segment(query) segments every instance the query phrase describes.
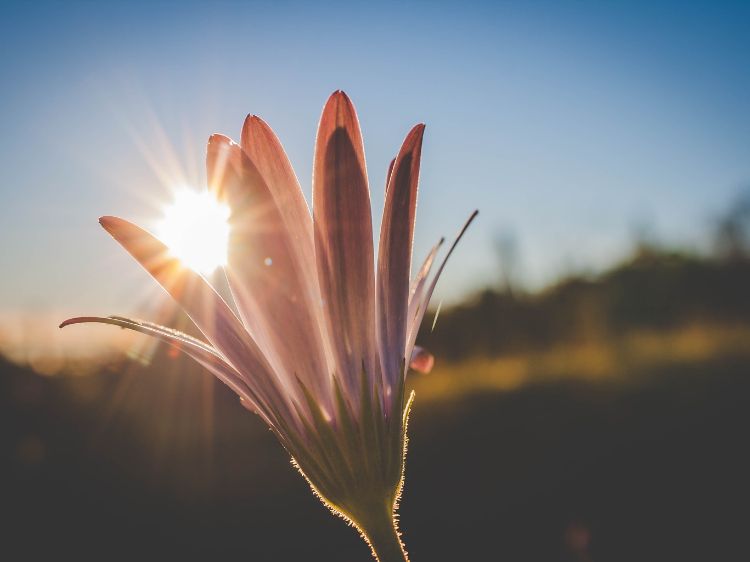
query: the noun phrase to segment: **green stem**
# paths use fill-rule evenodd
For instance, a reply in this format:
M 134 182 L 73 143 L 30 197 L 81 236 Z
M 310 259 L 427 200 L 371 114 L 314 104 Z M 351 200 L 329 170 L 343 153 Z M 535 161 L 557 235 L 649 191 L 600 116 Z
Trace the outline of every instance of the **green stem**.
M 408 562 L 408 557 L 404 549 L 398 534 L 393 514 L 390 510 L 386 510 L 376 516 L 369 517 L 362 529 L 368 540 L 376 558 L 380 562 Z

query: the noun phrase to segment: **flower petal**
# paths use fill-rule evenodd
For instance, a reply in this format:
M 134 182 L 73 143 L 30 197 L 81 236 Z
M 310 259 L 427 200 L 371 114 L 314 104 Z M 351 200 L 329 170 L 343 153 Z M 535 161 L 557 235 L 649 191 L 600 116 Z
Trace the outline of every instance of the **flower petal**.
M 466 221 L 456 237 L 449 250 L 426 290 L 426 291 L 416 303 L 416 307 L 413 318 L 410 319 L 411 325 L 407 337 L 407 345 L 406 350 L 407 356 L 411 356 L 412 351 L 415 346 L 415 340 L 428 305 L 435 288 L 438 280 L 450 256 L 470 225 L 478 214 L 478 210 L 475 210 Z M 428 260 L 431 264 L 430 256 L 428 256 Z M 426 261 L 424 265 L 429 265 Z M 436 251 L 435 247 L 432 251 Z
M 316 258 L 325 318 L 327 322 L 338 371 L 345 386 L 355 397 L 363 364 L 369 377 L 378 380 L 380 376 L 379 361 L 375 340 L 375 302 L 372 226 L 370 199 L 361 134 L 355 110 L 349 98 L 339 90 L 330 97 L 324 108 L 319 126 L 315 152 L 313 178 L 313 208 Z
M 411 257 L 416 208 L 419 171 L 424 125 L 420 124 L 414 127 L 406 137 L 390 173 L 381 226 L 377 277 L 377 306 L 378 332 L 381 363 L 387 388 L 401 379 L 406 337 Z
M 323 354 L 326 359 L 332 354 L 327 347 L 328 338 L 323 335 L 326 329 L 320 305 L 321 297 L 316 265 L 312 216 L 292 165 L 280 141 L 269 125 L 258 116 L 251 115 L 246 118 L 243 128 L 241 139 L 242 148 L 264 178 L 288 231 L 294 253 L 294 258 L 299 265 L 302 275 L 302 279 L 306 284 L 311 305 L 309 309 L 315 317 Z M 331 372 L 327 359 L 325 373 Z
M 389 185 L 390 184 L 390 180 L 396 160 L 396 158 L 394 158 L 390 161 L 389 166 L 387 172 L 385 185 L 385 189 L 384 194 L 387 194 Z
M 177 258 L 171 256 L 166 246 L 147 231 L 125 220 L 115 217 L 101 217 L 100 223 L 152 276 L 181 306 L 208 340 L 228 361 L 235 369 L 246 375 L 247 382 L 252 385 L 263 402 L 262 406 L 272 411 L 290 412 L 290 396 L 280 391 L 276 375 L 264 355 L 226 303 L 202 276 L 181 264 Z
M 213 134 L 208 138 L 206 153 L 206 163 L 208 187 L 222 201 L 227 199 L 226 186 L 235 185 L 241 182 L 241 163 L 240 159 L 241 153 L 241 147 L 227 136 L 219 134 Z
M 322 348 L 318 314 L 318 300 L 313 297 L 317 283 L 311 288 L 309 278 L 312 272 L 306 274 L 295 244 L 295 235 L 288 227 L 281 210 L 259 170 L 241 148 L 226 137 L 214 134 L 209 141 L 207 152 L 208 174 L 210 178 L 221 178 L 222 183 L 217 189 L 226 197 L 231 208 L 227 277 L 243 321 L 287 387 L 298 391 L 295 377 L 300 377 L 326 405 L 331 405 L 330 374 Z M 219 163 L 232 169 L 226 172 L 214 168 Z M 313 246 L 309 239 L 308 255 Z
M 233 367 L 211 346 L 189 335 L 170 328 L 149 322 L 121 317 L 113 316 L 109 317 L 77 317 L 66 320 L 60 324 L 60 328 L 75 324 L 88 323 L 99 323 L 108 324 L 135 331 L 154 337 L 174 347 L 189 356 L 227 385 L 242 399 L 257 407 L 256 401 L 253 397 L 253 393 L 240 373 Z
M 408 308 L 407 335 L 408 342 L 408 334 L 412 334 L 413 326 L 417 317 L 417 312 L 422 302 L 427 279 L 438 251 L 444 242 L 444 238 L 442 238 L 431 249 L 418 272 L 412 281 L 410 289 Z
M 311 279 L 316 279 L 315 274 L 313 230 L 311 214 L 292 166 L 279 140 L 269 126 L 258 116 L 248 116 L 243 127 L 241 141 L 242 148 L 257 168 L 267 185 L 280 211 L 295 246 L 295 254 L 305 265 L 305 274 L 309 273 Z
M 425 349 L 419 346 L 414 346 L 412 353 L 409 367 L 414 370 L 423 374 L 427 374 L 432 370 L 435 360 L 433 355 Z

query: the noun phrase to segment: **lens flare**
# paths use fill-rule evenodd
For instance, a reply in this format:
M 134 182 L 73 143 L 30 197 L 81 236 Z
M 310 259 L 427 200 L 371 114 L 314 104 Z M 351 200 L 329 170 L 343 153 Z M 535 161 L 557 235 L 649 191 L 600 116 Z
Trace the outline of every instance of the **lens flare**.
M 198 191 L 187 188 L 176 190 L 174 201 L 164 210 L 164 214 L 156 229 L 157 235 L 175 257 L 192 269 L 208 275 L 221 266 L 226 265 L 229 235 L 229 226 L 228 221 L 230 214 L 229 208 L 220 202 L 208 191 Z

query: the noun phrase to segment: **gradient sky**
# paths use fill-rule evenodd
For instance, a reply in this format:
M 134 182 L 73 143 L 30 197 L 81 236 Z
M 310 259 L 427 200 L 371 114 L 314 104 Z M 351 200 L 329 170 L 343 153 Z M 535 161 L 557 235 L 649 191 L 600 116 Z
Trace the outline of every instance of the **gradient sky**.
M 99 215 L 116 214 L 152 226 L 181 171 L 188 181 L 202 182 L 205 141 L 213 131 L 237 137 L 246 113 L 258 113 L 272 125 L 287 148 L 308 196 L 315 130 L 322 105 L 333 89 L 346 89 L 357 106 L 363 128 L 377 225 L 381 211 L 385 169 L 409 128 L 416 122 L 427 122 L 415 254 L 419 259 L 440 235 L 452 235 L 474 207 L 482 213 L 440 284 L 439 297 L 452 299 L 491 280 L 498 270 L 493 240 L 501 232 L 516 236 L 524 278 L 538 286 L 571 269 L 604 267 L 626 254 L 636 225 L 648 222 L 662 240 L 698 245 L 715 217 L 750 178 L 750 3 L 479 2 L 204 3 L 176 2 L 4 3 L 0 17 L 0 187 L 1 263 L 0 312 L 129 313 L 153 282 L 97 225 Z

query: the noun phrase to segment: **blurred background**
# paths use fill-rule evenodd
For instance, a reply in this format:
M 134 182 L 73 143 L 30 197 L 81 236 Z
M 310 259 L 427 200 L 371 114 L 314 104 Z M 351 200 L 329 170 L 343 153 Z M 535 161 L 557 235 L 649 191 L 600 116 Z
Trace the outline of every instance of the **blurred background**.
M 323 2 L 36 2 L 7 3 L 0 21 L 0 229 L 0 481 L 1 549 L 34 559 L 67 552 L 86 559 L 123 554 L 153 559 L 241 557 L 252 560 L 368 560 L 369 553 L 357 535 L 319 505 L 270 432 L 205 372 L 143 337 L 100 325 L 57 330 L 60 320 L 80 314 L 128 314 L 185 329 L 185 322 L 146 273 L 97 226 L 98 216 L 113 213 L 148 227 L 156 225 L 179 186 L 205 186 L 205 140 L 216 131 L 237 138 L 246 113 L 258 113 L 276 130 L 290 156 L 309 201 L 314 135 L 322 106 L 331 91 L 344 88 L 358 107 L 368 160 L 375 228 L 379 227 L 386 167 L 412 124 L 427 122 L 414 255 L 419 262 L 439 236 L 451 236 L 475 207 L 482 212 L 448 265 L 418 339 L 438 359 L 431 375 L 409 375 L 416 397 L 400 522 L 413 560 L 605 561 L 747 559 L 750 398 L 750 76 L 750 6 L 745 2 Z

